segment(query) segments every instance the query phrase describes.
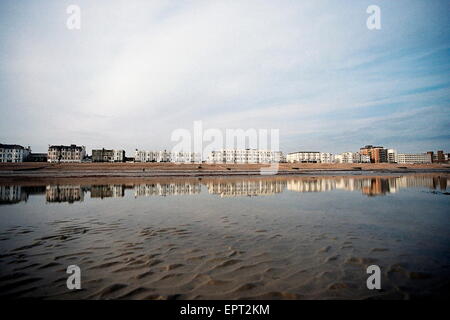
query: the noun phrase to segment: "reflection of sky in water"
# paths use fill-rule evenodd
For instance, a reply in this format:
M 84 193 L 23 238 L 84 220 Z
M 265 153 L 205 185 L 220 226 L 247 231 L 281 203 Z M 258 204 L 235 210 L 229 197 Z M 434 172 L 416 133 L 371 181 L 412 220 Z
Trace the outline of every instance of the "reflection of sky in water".
M 287 177 L 180 178 L 134 182 L 123 181 L 70 184 L 66 181 L 39 186 L 24 186 L 2 187 L 2 203 L 14 203 L 0 206 L 1 252 L 35 253 L 56 256 L 85 251 L 95 243 L 104 248 L 92 253 L 95 258 L 83 257 L 84 261 L 96 261 L 130 246 L 137 257 L 152 252 L 161 252 L 160 259 L 166 268 L 152 272 L 180 277 L 183 272 L 170 270 L 170 264 L 182 264 L 186 274 L 197 272 L 202 267 L 216 275 L 213 279 L 235 281 L 237 286 L 248 281 L 258 284 L 256 291 L 234 292 L 220 297 L 228 298 L 254 296 L 274 291 L 306 294 L 313 298 L 330 297 L 365 297 L 375 294 L 364 291 L 365 272 L 357 269 L 374 260 L 384 270 L 383 279 L 387 293 L 406 295 L 433 291 L 435 283 L 448 283 L 450 259 L 448 248 L 450 243 L 450 220 L 448 214 L 450 199 L 447 192 L 448 177 L 444 175 L 406 175 L 373 177 L 357 176 Z M 230 247 L 235 265 L 228 267 L 245 270 L 249 264 L 255 266 L 251 276 L 238 272 L 229 280 L 221 272 L 227 268 L 214 269 L 214 264 L 193 264 L 187 254 L 192 248 L 197 249 L 206 260 L 227 259 Z M 171 228 L 186 230 L 156 238 L 142 236 Z M 177 289 L 186 298 L 191 298 L 200 293 L 208 297 L 207 285 L 194 293 Z M 275 270 L 277 281 L 249 280 L 259 274 L 264 279 Z M 6 259 L 0 260 L 0 267 L 4 270 L 12 269 L 15 265 Z M 35 244 L 36 239 L 46 239 L 54 234 L 68 236 L 67 240 L 40 240 Z M 25 263 L 46 264 L 36 258 L 28 257 Z M 121 282 L 132 286 L 135 280 L 123 278 Z M 157 286 L 159 282 L 151 277 L 151 286 Z M 93 271 L 85 277 L 99 277 Z M 115 270 L 101 270 L 106 275 Z M 346 284 L 357 289 L 344 289 Z M 35 247 L 13 251 L 31 245 Z M 161 294 L 168 293 L 163 289 L 158 289 Z M 71 235 L 79 229 L 81 234 Z

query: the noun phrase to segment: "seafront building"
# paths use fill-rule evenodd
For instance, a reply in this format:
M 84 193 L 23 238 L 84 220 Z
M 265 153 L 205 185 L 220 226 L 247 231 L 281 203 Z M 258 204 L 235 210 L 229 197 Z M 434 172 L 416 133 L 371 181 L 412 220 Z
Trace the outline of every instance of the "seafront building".
M 201 162 L 201 158 L 200 154 L 192 152 L 170 152 L 165 150 L 163 151 L 153 151 L 137 150 L 136 148 L 134 162 L 162 162 L 185 163 L 197 163 Z
M 321 153 L 317 151 L 297 151 L 299 152 L 288 153 L 286 157 L 286 161 L 290 163 L 320 163 L 321 161 Z
M 47 153 L 30 153 L 26 160 L 28 162 L 47 162 L 48 157 Z
M 73 144 L 69 146 L 61 145 L 57 145 L 49 146 L 48 153 L 48 157 L 47 161 L 53 163 L 74 163 L 81 162 L 86 156 L 85 146 L 77 146 Z
M 334 155 L 328 152 L 308 151 L 301 151 L 299 152 L 289 153 L 286 158 L 287 162 L 292 163 L 365 163 L 370 162 L 370 157 L 366 155 L 363 155 L 357 152 L 346 152 L 339 154 Z
M 362 154 L 358 152 L 344 152 L 342 153 L 334 156 L 334 162 L 337 163 L 371 163 L 370 156 Z
M 397 163 L 397 151 L 394 149 L 388 149 L 387 152 L 387 162 L 390 163 Z
M 332 153 L 326 152 L 321 152 L 320 155 L 320 163 L 334 163 L 335 161 L 335 157 Z
M 0 162 L 22 162 L 26 161 L 29 156 L 31 152 L 31 151 L 30 147 L 24 148 L 23 146 L 14 144 L 0 144 Z
M 432 163 L 432 158 L 431 154 L 427 153 L 413 154 L 400 154 L 400 152 L 397 156 L 397 163 L 401 164 L 405 164 L 426 163 Z
M 449 156 L 450 154 L 448 153 L 444 153 L 443 150 L 440 150 L 435 153 L 432 151 L 426 152 L 431 155 L 433 164 L 434 163 L 446 163 L 448 162 L 450 157 Z
M 384 163 L 388 162 L 388 150 L 381 146 L 366 145 L 365 147 L 360 148 L 360 154 L 369 156 L 371 160 L 371 163 Z
M 246 164 L 269 163 L 275 163 L 284 161 L 283 153 L 280 151 L 263 150 L 255 149 L 221 149 L 223 150 L 211 151 L 207 158 L 207 163 L 227 163 Z
M 170 155 L 170 162 L 179 163 L 200 163 L 201 159 L 200 154 L 193 152 L 183 152 L 179 151 L 181 152 L 172 152 Z
M 102 148 L 104 149 L 96 149 L 92 150 L 92 162 L 124 162 L 125 160 L 125 151 L 123 150 L 116 150 L 112 149 L 110 150 L 106 149 Z

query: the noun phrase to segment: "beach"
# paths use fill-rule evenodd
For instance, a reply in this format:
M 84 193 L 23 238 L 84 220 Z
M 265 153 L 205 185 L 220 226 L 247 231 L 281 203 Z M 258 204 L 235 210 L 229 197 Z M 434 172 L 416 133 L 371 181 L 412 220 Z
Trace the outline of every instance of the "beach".
M 318 173 L 343 172 L 413 173 L 438 172 L 450 172 L 450 165 L 437 163 L 429 164 L 407 164 L 373 163 L 333 164 L 311 163 L 281 163 L 271 166 L 267 164 L 209 164 L 205 163 L 199 164 L 153 163 L 41 163 L 28 163 L 0 163 L 0 179 L 5 178 L 18 177 L 31 178 L 54 177 L 130 177 L 187 176 L 221 176 L 244 175 L 258 175 L 262 174 L 273 175 L 303 174 Z

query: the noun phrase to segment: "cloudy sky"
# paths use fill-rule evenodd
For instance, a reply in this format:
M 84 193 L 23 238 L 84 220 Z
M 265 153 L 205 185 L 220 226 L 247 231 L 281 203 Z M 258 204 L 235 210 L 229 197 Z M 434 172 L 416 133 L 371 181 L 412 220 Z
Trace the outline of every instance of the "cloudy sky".
M 201 1 L 130 1 L 73 0 L 69 1 L 33 1 L 1 0 L 0 8 L 0 142 L 30 145 L 35 152 L 45 152 L 49 144 L 82 144 L 89 150 L 100 147 L 123 148 L 130 154 L 135 149 L 171 149 L 171 133 L 178 128 L 192 129 L 194 120 L 202 120 L 204 128 L 280 129 L 280 148 L 286 152 L 309 149 L 332 152 L 355 151 L 365 143 L 397 148 L 401 152 L 420 152 L 439 149 L 450 151 L 450 28 L 449 1 L 385 1 L 381 0 L 329 1 Z M 72 3 L 81 8 L 81 30 L 69 30 L 66 26 L 67 8 Z M 381 30 L 368 30 L 366 7 L 376 3 L 381 9 Z

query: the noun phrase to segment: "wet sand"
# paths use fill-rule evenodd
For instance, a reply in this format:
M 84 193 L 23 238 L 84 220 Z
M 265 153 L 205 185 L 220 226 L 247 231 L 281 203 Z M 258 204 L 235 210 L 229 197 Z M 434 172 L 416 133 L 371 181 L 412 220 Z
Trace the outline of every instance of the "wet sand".
M 360 172 L 389 172 L 393 173 L 432 172 L 450 172 L 450 164 L 390 164 L 386 163 L 374 164 L 348 164 L 282 163 L 272 169 L 269 165 L 253 164 L 186 164 L 164 163 L 74 163 L 70 164 L 64 163 L 60 164 L 50 163 L 0 163 L 0 178 L 15 177 L 27 177 L 31 178 L 52 177 L 124 177 L 181 176 L 221 176 L 244 175 L 259 175 L 262 171 L 269 175 L 280 174 L 278 175 L 295 174 L 326 173 L 335 171 Z
M 137 192 L 126 194 L 123 198 L 89 199 L 76 203 L 42 203 L 41 198 L 33 198 L 18 205 L 0 207 L 3 219 L 21 219 L 10 215 L 24 215 L 23 220 L 7 223 L 3 220 L 0 235 L 0 297 L 28 297 L 55 299 L 340 299 L 371 299 L 448 298 L 450 263 L 448 248 L 448 223 L 438 223 L 446 215 L 440 211 L 449 204 L 446 186 L 437 193 L 414 191 L 411 199 L 407 191 L 402 204 L 409 207 L 403 209 L 388 205 L 397 198 L 378 200 L 348 191 L 324 192 L 281 192 L 269 197 L 245 197 L 246 191 L 238 199 L 222 198 L 213 193 L 190 194 L 168 197 L 136 197 Z M 236 185 L 243 179 L 225 178 L 162 180 L 118 180 L 111 183 L 138 184 L 200 183 L 203 187 L 213 184 L 210 190 L 227 183 Z M 314 181 L 340 179 L 344 184 L 353 179 L 399 179 L 403 177 L 373 176 L 369 177 L 257 177 L 251 181 L 277 183 L 291 178 L 293 186 Z M 383 290 L 374 292 L 366 289 L 366 267 L 372 264 L 381 265 Z M 82 272 L 82 291 L 69 291 L 66 287 L 66 267 L 72 264 L 80 265 Z M 418 210 L 429 216 L 433 209 L 442 213 L 439 217 L 432 216 L 431 227 L 423 222 Z M 417 208 L 417 201 L 440 206 Z M 429 183 L 431 175 L 421 175 L 417 181 Z M 59 180 L 60 185 L 70 185 L 74 180 Z M 360 211 L 366 205 L 371 205 L 367 212 Z M 89 185 L 94 182 L 88 180 L 81 184 Z M 363 206 L 355 206 L 363 200 Z

